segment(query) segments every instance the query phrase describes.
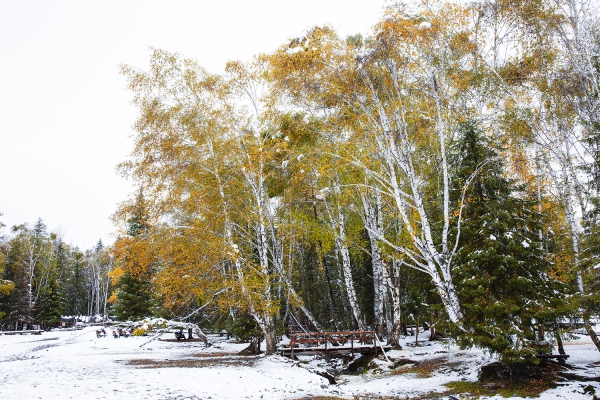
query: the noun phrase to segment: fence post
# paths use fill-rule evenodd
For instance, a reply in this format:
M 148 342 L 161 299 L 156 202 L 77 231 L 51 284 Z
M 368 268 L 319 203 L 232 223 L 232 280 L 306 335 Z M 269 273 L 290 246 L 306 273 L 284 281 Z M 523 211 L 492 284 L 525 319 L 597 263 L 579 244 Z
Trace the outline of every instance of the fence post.
M 375 357 L 377 357 L 377 347 L 376 332 L 374 331 L 372 332 L 373 336 L 373 341 Z

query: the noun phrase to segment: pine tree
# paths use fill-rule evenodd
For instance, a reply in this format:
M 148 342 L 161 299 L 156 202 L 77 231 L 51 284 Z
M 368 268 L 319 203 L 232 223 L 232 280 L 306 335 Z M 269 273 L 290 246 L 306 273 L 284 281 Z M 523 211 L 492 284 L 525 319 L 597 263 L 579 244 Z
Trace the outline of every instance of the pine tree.
M 464 201 L 463 220 L 460 235 L 461 247 L 455 260 L 455 276 L 459 285 L 459 295 L 465 312 L 464 325 L 467 329 L 459 335 L 459 342 L 465 346 L 477 346 L 499 355 L 503 363 L 512 364 L 527 361 L 537 362 L 535 355 L 545 348 L 541 347 L 535 331 L 542 320 L 550 320 L 557 309 L 562 286 L 548 275 L 549 264 L 545 257 L 539 235 L 543 217 L 535 212 L 536 204 L 528 199 L 523 186 L 506 177 L 503 164 L 493 149 L 493 144 L 485 139 L 473 122 L 462 124 L 458 154 L 457 187 L 462 187 L 467 181 L 472 180 L 460 201 Z
M 149 226 L 147 212 L 142 188 L 140 188 L 136 201 L 133 208 L 133 212 L 130 218 L 127 220 L 128 228 L 127 234 L 133 237 L 137 236 L 142 235 L 148 232 Z
M 65 314 L 73 316 L 76 315 L 84 315 L 87 309 L 87 305 L 84 272 L 85 264 L 84 255 L 76 246 L 71 253 L 71 271 L 67 279 L 67 306 L 65 309 Z
M 47 232 L 47 227 L 46 225 L 41 218 L 38 218 L 38 220 L 34 226 L 34 234 L 37 238 L 38 237 L 46 236 Z
M 138 319 L 151 315 L 153 305 L 151 288 L 148 277 L 149 270 L 144 269 L 140 274 L 133 274 L 128 271 L 124 272 L 118 279 L 115 289 L 115 295 L 116 301 L 112 310 L 119 320 Z M 148 232 L 149 228 L 147 213 L 144 201 L 143 191 L 140 187 L 139 193 L 136 199 L 131 217 L 127 220 L 128 228 L 127 233 L 132 238 L 126 238 L 122 240 L 123 243 L 140 238 Z M 123 257 L 128 257 L 125 253 Z M 117 265 L 119 261 L 117 258 Z
M 59 286 L 60 315 L 65 315 L 69 307 L 68 291 L 69 289 L 69 276 L 70 272 L 69 267 L 69 261 L 67 251 L 68 246 L 59 239 L 54 244 L 55 248 L 56 276 Z
M 56 325 L 60 322 L 61 314 L 61 296 L 59 282 L 54 273 L 53 276 L 49 277 L 47 283 L 40 289 L 40 293 L 36 303 L 35 314 L 35 320 L 40 323 L 44 329 Z
M 130 273 L 126 272 L 119 278 L 116 295 L 117 301 L 113 309 L 115 316 L 120 320 L 136 320 L 144 318 L 151 314 L 152 303 L 148 284 L 140 279 L 132 276 Z

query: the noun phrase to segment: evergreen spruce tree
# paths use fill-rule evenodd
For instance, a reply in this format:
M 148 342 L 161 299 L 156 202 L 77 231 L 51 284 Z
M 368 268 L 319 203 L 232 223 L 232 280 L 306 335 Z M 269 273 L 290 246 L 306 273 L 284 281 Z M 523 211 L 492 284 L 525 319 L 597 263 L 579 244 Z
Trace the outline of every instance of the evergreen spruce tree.
M 503 364 L 514 364 L 529 361 L 536 363 L 540 361 L 534 356 L 550 346 L 539 343 L 536 330 L 540 323 L 557 317 L 556 313 L 560 308 L 560 292 L 564 287 L 548 275 L 549 264 L 545 257 L 539 235 L 543 217 L 536 212 L 536 203 L 529 200 L 523 186 L 506 177 L 503 163 L 494 150 L 492 144 L 484 138 L 474 123 L 465 123 L 461 128 L 462 137 L 458 146 L 457 187 L 462 187 L 469 179 L 473 178 L 465 193 L 462 228 L 460 234 L 461 245 L 455 261 L 455 276 L 465 317 L 464 324 L 466 331 L 459 334 L 459 342 L 464 346 L 477 346 L 499 355 Z
M 113 309 L 115 316 L 120 320 L 136 320 L 144 318 L 151 314 L 152 301 L 149 291 L 149 284 L 135 277 L 128 273 L 124 273 L 119 279 L 117 286 L 117 301 Z
M 146 276 L 135 276 L 128 272 L 124 272 L 118 279 L 115 292 L 116 302 L 113 307 L 112 311 L 119 320 L 133 320 L 142 318 L 152 314 L 152 310 L 153 304 L 150 283 Z M 143 192 L 141 188 L 133 208 L 132 216 L 127 220 L 128 228 L 127 234 L 134 239 L 147 234 L 149 227 L 146 208 L 144 202 Z
M 69 277 L 70 273 L 69 268 L 69 262 L 66 243 L 65 245 L 60 239 L 55 242 L 56 273 L 56 277 L 59 287 L 59 297 L 60 307 L 59 311 L 61 315 L 66 315 L 69 309 L 69 300 L 68 296 L 69 286 Z
M 70 273 L 67 279 L 67 306 L 64 310 L 64 314 L 71 316 L 86 314 L 87 308 L 86 293 L 84 272 L 85 264 L 84 255 L 76 246 L 71 253 L 70 261 L 72 264 Z
M 41 218 L 38 218 L 38 220 L 34 226 L 34 235 L 37 237 L 45 237 L 47 233 L 47 229 L 46 225 Z
M 148 217 L 143 194 L 143 190 L 141 188 L 136 199 L 131 217 L 127 220 L 128 228 L 127 235 L 134 237 L 147 233 L 149 229 Z
M 49 277 L 47 283 L 40 290 L 39 296 L 36 303 L 35 314 L 35 320 L 41 324 L 43 328 L 48 328 L 56 325 L 60 323 L 62 303 L 61 300 L 60 286 L 57 278 L 54 273 L 53 275 Z

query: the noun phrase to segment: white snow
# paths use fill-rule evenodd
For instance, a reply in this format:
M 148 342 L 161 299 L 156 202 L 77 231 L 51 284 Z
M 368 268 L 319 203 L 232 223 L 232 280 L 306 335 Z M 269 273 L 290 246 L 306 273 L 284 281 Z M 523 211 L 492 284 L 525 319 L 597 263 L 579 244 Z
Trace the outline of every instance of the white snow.
M 497 238 L 493 235 L 490 235 L 489 239 L 490 237 L 490 241 L 491 240 L 495 241 L 496 239 Z
M 223 338 L 211 337 L 215 343 L 207 349 L 202 342 L 153 341 L 141 347 L 150 337 L 113 338 L 109 328 L 107 337 L 96 338 L 95 327 L 87 327 L 82 330 L 45 332 L 41 335 L 0 335 L 0 399 L 100 399 L 125 398 L 129 400 L 146 399 L 297 399 L 315 396 L 336 396 L 347 399 L 358 398 L 365 395 L 410 398 L 446 390 L 444 383 L 462 380 L 476 381 L 479 367 L 494 360 L 479 350 L 461 350 L 454 345 L 426 341 L 428 332 L 419 334 L 421 346 L 411 347 L 415 337 L 407 337 L 401 342 L 404 349 L 387 352 L 392 361 L 402 358 L 419 361 L 441 358 L 452 361 L 425 379 L 412 373 L 391 374 L 386 361 L 376 360 L 380 367 L 367 374 L 337 376 L 337 384 L 333 385 L 308 369 L 323 369 L 328 366 L 322 359 L 314 356 L 302 356 L 300 362 L 277 356 L 242 357 L 236 354 L 247 345 Z M 581 336 L 576 340 L 564 343 L 571 363 L 579 375 L 597 376 L 600 356 L 587 336 Z M 600 382 L 567 382 L 542 394 L 541 399 L 589 399 L 590 395 L 582 393 L 584 388 L 590 385 L 600 394 Z M 149 367 L 143 363 L 163 363 L 165 367 Z M 172 339 L 173 334 L 165 334 L 163 338 Z M 181 363 L 176 367 L 168 364 Z
M 286 50 L 287 54 L 295 54 L 302 51 L 303 49 L 303 48 L 299 46 L 300 47 L 296 47 Z

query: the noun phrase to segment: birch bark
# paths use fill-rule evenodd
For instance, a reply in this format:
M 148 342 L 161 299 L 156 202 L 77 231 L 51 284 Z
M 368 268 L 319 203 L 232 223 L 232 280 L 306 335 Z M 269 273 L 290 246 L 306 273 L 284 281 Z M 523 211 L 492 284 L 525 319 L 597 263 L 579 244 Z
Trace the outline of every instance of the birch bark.
M 362 318 L 358 303 L 351 270 L 351 262 L 350 255 L 347 244 L 345 220 L 341 206 L 338 199 L 336 203 L 336 213 L 334 215 L 328 202 L 324 202 L 330 225 L 334 232 L 336 250 L 341 260 L 342 269 L 347 296 L 354 320 L 359 330 L 366 331 L 366 326 Z M 341 195 L 339 183 L 337 181 L 333 184 L 334 188 L 334 192 L 337 196 Z
M 388 288 L 393 290 L 389 276 L 388 270 L 382 257 L 378 244 L 378 237 L 383 237 L 382 215 L 381 208 L 381 195 L 379 191 L 376 191 L 374 200 L 366 193 L 361 193 L 361 197 L 364 212 L 363 219 L 369 238 L 373 272 L 374 296 L 374 312 L 376 328 L 380 336 L 390 337 L 392 332 L 392 326 L 384 314 L 384 309 L 388 311 L 390 307 L 387 292 Z M 400 314 L 393 314 L 394 320 L 400 320 Z M 382 336 L 384 329 L 387 334 Z

